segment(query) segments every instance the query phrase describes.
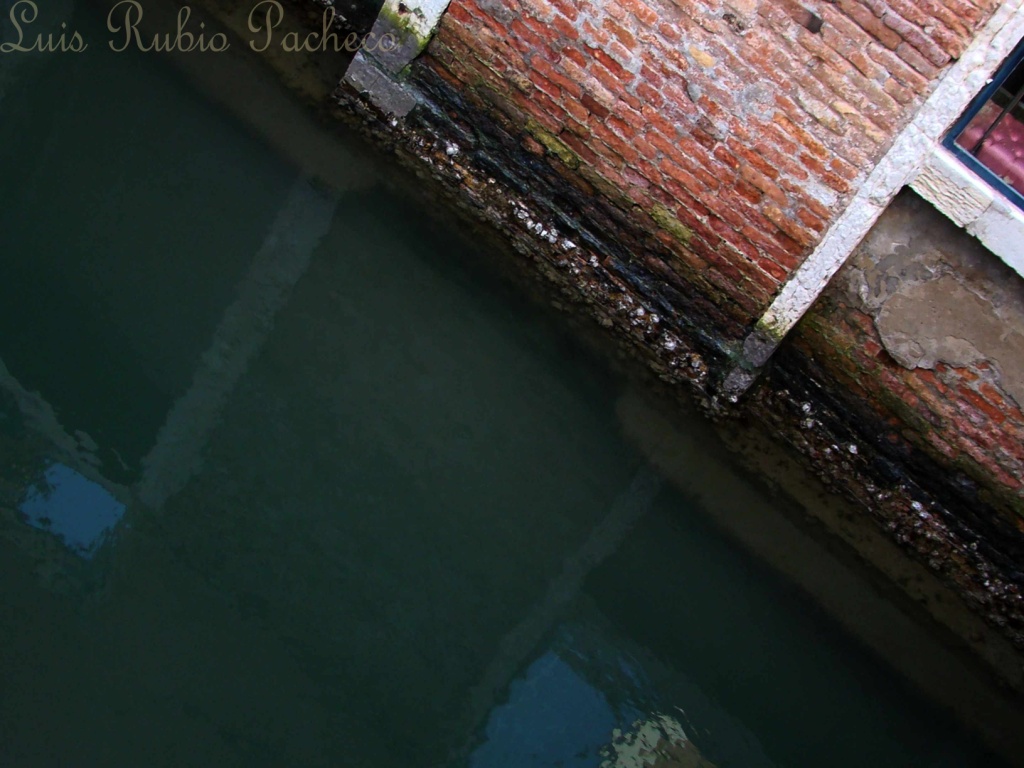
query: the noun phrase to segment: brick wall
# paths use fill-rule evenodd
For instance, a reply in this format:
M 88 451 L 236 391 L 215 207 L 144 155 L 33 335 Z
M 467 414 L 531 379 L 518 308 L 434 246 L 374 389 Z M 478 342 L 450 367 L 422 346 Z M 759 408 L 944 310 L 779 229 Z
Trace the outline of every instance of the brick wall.
M 516 228 L 497 198 L 483 204 L 492 174 L 512 206 L 517 195 L 529 200 L 533 216 L 582 246 L 547 255 L 542 240 L 526 230 L 511 238 L 539 273 L 579 276 L 550 279 L 642 357 L 670 385 L 688 379 L 715 409 L 718 375 L 725 374 L 741 343 L 787 278 L 809 253 L 940 77 L 998 5 L 998 0 L 805 0 L 707 0 L 691 3 L 642 0 L 454 0 L 426 54 L 414 63 L 409 77 L 440 105 L 414 114 L 412 127 L 462 143 L 452 175 L 474 206 L 503 231 Z M 1024 415 L 990 362 L 908 369 L 886 353 L 876 324 L 878 307 L 865 307 L 843 281 L 856 267 L 851 261 L 782 349 L 743 408 L 801 451 L 822 478 L 859 502 L 896 540 L 946 579 L 967 602 L 1024 648 L 1024 446 Z M 964 271 L 967 281 L 989 267 L 975 265 Z M 978 262 L 1006 269 L 991 253 Z M 473 183 L 472 165 L 484 173 Z M 435 158 L 435 170 L 452 164 Z
M 1024 535 L 1024 482 L 1024 412 L 996 385 L 993 367 L 987 361 L 960 368 L 939 362 L 934 369 L 905 369 L 888 356 L 881 345 L 871 316 L 835 295 L 820 302 L 794 336 L 793 344 L 801 351 L 817 361 L 846 397 L 870 408 L 874 418 L 858 418 L 860 426 L 880 429 L 876 435 L 865 433 L 867 442 L 877 437 L 891 446 L 891 455 L 907 461 L 918 451 L 934 458 L 936 466 L 949 472 L 948 481 L 968 491 L 968 498 L 980 499 L 999 510 L 1006 521 Z
M 960 53 L 997 3 L 992 0 L 841 0 L 837 3 L 752 0 L 677 2 L 550 0 L 454 0 L 423 62 L 481 108 L 506 120 L 527 135 L 526 147 L 555 166 L 570 168 L 598 193 L 655 234 L 676 261 L 672 268 L 706 287 L 718 304 L 727 304 L 740 326 L 750 325 L 768 305 L 781 283 L 813 248 L 861 176 L 869 170 L 947 64 Z
M 1024 282 L 977 242 L 908 190 L 895 200 L 795 332 L 790 344 L 805 358 L 814 360 L 821 380 L 833 381 L 832 392 L 861 408 L 857 422 L 896 459 L 906 462 L 923 455 L 942 473 L 949 494 L 962 495 L 977 512 L 986 506 L 1001 518 L 996 527 L 1009 526 L 998 538 L 1024 540 L 1024 414 L 1019 403 L 1018 346 L 1006 340 L 1024 326 Z M 945 277 L 966 288 L 963 296 L 976 297 L 992 314 L 972 310 L 957 320 L 957 332 L 971 343 L 966 353 L 936 361 L 932 367 L 905 367 L 887 350 L 880 318 L 887 301 L 913 285 L 935 284 Z M 965 303 L 960 293 L 947 297 L 936 294 L 927 313 L 942 316 L 956 311 L 950 302 Z M 907 331 L 917 343 L 926 344 L 929 320 L 919 317 Z M 986 345 L 984 325 L 994 325 L 999 339 Z

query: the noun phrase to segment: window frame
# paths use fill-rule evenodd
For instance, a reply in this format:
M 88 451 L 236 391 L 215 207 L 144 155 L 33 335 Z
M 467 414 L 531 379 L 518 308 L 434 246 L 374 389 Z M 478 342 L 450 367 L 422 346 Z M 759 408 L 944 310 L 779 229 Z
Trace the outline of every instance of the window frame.
M 1024 40 L 1022 38 L 986 84 L 974 98 L 963 113 L 951 127 L 942 141 L 942 146 L 948 150 L 964 165 L 996 191 L 1019 209 L 1024 210 L 1024 196 L 994 173 L 968 151 L 956 144 L 956 139 L 998 90 L 1016 68 L 1024 64 Z

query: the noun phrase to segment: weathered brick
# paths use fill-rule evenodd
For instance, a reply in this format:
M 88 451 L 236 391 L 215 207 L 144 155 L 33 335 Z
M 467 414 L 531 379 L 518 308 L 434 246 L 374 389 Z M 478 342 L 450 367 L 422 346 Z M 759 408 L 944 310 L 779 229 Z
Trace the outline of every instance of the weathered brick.
M 635 48 L 637 44 L 636 38 L 618 22 L 611 19 L 606 19 L 603 25 L 605 29 L 609 31 L 620 43 L 628 48 Z
M 904 42 L 896 48 L 896 54 L 912 68 L 930 80 L 936 79 L 939 75 L 940 69 L 923 55 L 918 50 L 908 43 Z
M 595 165 L 599 162 L 599 158 L 596 152 L 591 148 L 587 142 L 571 133 L 563 133 L 559 137 L 581 160 L 591 166 Z
M 617 61 L 603 51 L 598 50 L 593 53 L 593 57 L 595 61 L 600 62 L 616 79 L 620 83 L 627 85 L 633 82 L 635 75 L 627 70 Z
M 662 106 L 664 100 L 660 92 L 645 81 L 640 81 L 636 83 L 635 90 L 637 96 L 643 100 L 643 106 L 649 106 L 656 109 Z
M 941 65 L 957 54 L 988 11 L 967 0 L 843 0 L 806 6 L 824 20 L 818 35 L 793 20 L 804 11 L 762 1 L 763 21 L 740 33 L 726 26 L 716 2 L 654 4 L 651 0 L 549 0 L 491 7 L 467 0 L 455 0 L 436 42 L 441 52 L 430 66 L 468 87 L 470 98 L 506 115 L 512 129 L 530 116 L 577 155 L 585 170 L 574 173 L 551 151 L 542 152 L 560 175 L 608 200 L 620 218 L 634 202 L 643 211 L 662 204 L 692 230 L 691 248 L 666 231 L 654 235 L 675 253 L 676 269 L 697 270 L 743 309 L 731 309 L 748 324 L 756 318 L 743 313 L 763 308 L 842 210 L 845 199 L 933 84 Z M 942 384 L 891 370 L 885 379 L 940 421 L 955 418 L 909 384 L 911 378 L 938 399 L 950 397 L 935 387 Z M 850 325 L 849 333 L 861 337 L 848 345 L 865 371 L 880 367 L 885 354 L 868 326 Z M 958 399 L 993 423 L 1004 407 L 979 389 Z
M 784 233 L 802 247 L 807 247 L 814 243 L 816 239 L 814 233 L 801 226 L 795 219 L 774 205 L 767 205 L 762 208 L 764 215 Z
M 748 164 L 742 164 L 740 167 L 740 177 L 761 191 L 778 204 L 784 206 L 788 204 L 788 200 L 785 194 L 774 182 L 762 173 Z
M 621 0 L 621 4 L 628 14 L 636 18 L 646 25 L 652 25 L 659 21 L 659 13 L 641 0 Z
M 521 20 L 517 20 L 512 23 L 511 30 L 514 33 L 509 42 L 515 49 L 523 53 L 531 53 L 540 48 L 543 42 L 543 38 L 533 33 Z
M 840 177 L 848 181 L 852 181 L 861 174 L 861 170 L 837 157 L 830 159 L 828 165 L 828 169 Z
M 560 39 L 560 48 L 577 42 L 579 38 L 579 33 L 569 19 L 559 13 L 551 22 L 554 28 L 558 31 Z
M 613 18 L 622 20 L 628 18 L 628 10 L 620 4 L 614 0 L 606 0 L 603 6 L 604 11 Z
M 530 61 L 533 70 L 539 73 L 550 82 L 556 85 L 566 94 L 574 99 L 578 99 L 582 97 L 582 89 L 579 83 L 565 75 L 549 62 L 543 59 L 535 59 Z
M 627 78 L 624 78 L 611 71 L 601 62 L 595 60 L 591 62 L 589 69 L 590 74 L 607 90 L 614 102 L 614 94 L 620 91 L 624 91 L 633 80 L 633 76 L 630 72 Z
M 558 65 L 565 68 L 567 62 L 577 68 L 577 72 L 583 72 L 589 62 L 589 56 L 576 47 L 569 46 L 562 50 L 560 59 L 558 61 Z
M 555 7 L 559 13 L 571 22 L 575 22 L 579 16 L 579 11 L 576 4 L 570 0 L 548 0 L 551 5 Z
M 748 202 L 757 203 L 762 199 L 762 195 L 761 191 L 746 182 L 739 180 L 734 187 L 735 192 Z
M 636 163 L 641 157 L 628 139 L 624 139 L 609 128 L 605 123 L 597 122 L 592 122 L 590 126 L 593 135 L 599 138 L 614 155 L 631 163 Z
M 863 5 L 874 15 L 879 18 L 883 17 L 888 7 L 885 0 L 857 0 Z
M 925 32 L 928 36 L 952 55 L 959 56 L 952 49 L 959 48 L 962 52 L 962 44 L 969 38 L 971 30 L 965 22 L 943 4 L 934 0 L 888 0 L 889 8 L 896 13 Z
M 959 19 L 963 19 L 970 28 L 976 28 L 988 15 L 970 0 L 941 0 L 944 6 Z
M 968 388 L 964 388 L 959 391 L 959 396 L 968 402 L 985 415 L 989 419 L 997 423 L 1002 423 L 1006 417 L 1002 411 L 979 394 Z
M 774 121 L 786 135 L 788 135 L 809 154 L 821 160 L 829 156 L 827 148 L 816 138 L 793 122 L 790 118 L 785 115 L 777 113 L 774 117 Z
M 893 50 L 902 42 L 902 38 L 893 30 L 885 25 L 881 18 L 877 17 L 866 7 L 855 0 L 837 0 L 837 4 L 842 11 L 859 26 L 886 47 Z
M 883 18 L 883 23 L 898 33 L 901 37 L 934 65 L 938 67 L 945 66 L 950 60 L 950 55 L 942 50 L 917 27 L 897 14 L 890 11 Z
M 581 29 L 587 46 L 591 49 L 598 49 L 608 44 L 611 40 L 611 36 L 609 32 L 603 28 L 597 27 L 588 19 L 583 24 Z
M 779 175 L 779 171 L 767 161 L 754 149 L 740 144 L 730 139 L 726 144 L 730 151 L 743 163 L 749 164 L 765 175 L 772 179 L 777 179 Z
M 928 87 L 929 79 L 914 69 L 905 61 L 892 51 L 888 50 L 876 43 L 869 43 L 867 47 L 868 55 L 886 69 L 889 75 L 916 94 L 923 94 Z
M 673 43 L 679 43 L 682 39 L 682 33 L 675 25 L 667 22 L 664 22 L 658 25 L 658 32 L 667 40 Z

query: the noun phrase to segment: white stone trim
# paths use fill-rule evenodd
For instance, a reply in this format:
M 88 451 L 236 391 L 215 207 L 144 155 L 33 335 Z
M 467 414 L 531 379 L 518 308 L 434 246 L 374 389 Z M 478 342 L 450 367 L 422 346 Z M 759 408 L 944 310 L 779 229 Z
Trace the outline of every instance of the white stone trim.
M 436 30 L 451 0 L 386 0 L 382 12 L 397 18 L 401 18 L 421 41 L 428 42 Z
M 1004 198 L 997 196 L 987 211 L 977 220 L 967 226 L 967 231 L 974 235 L 1020 275 L 1024 276 L 1024 213 L 1018 208 Z
M 944 134 L 982 88 L 1024 35 L 1024 0 L 1006 0 L 995 12 L 958 61 L 952 65 L 908 126 L 897 136 L 889 150 L 869 175 L 812 253 L 790 277 L 744 344 L 748 365 L 761 366 L 814 302 L 900 189 L 914 179 Z M 1007 236 L 1004 218 L 1000 209 L 974 222 L 975 231 L 984 232 L 992 242 L 1004 242 Z
M 994 190 L 969 169 L 959 162 L 951 152 L 940 146 L 929 157 L 910 185 L 919 195 L 930 202 L 960 227 L 965 227 L 979 218 L 992 203 L 995 197 Z
M 451 0 L 386 0 L 369 35 L 378 42 L 373 53 L 361 48 L 351 62 L 342 80 L 361 93 L 365 93 L 376 106 L 389 115 L 403 118 L 418 102 L 417 93 L 401 82 L 401 73 L 427 46 L 440 24 L 441 19 Z M 387 39 L 391 45 L 387 50 L 378 43 Z
M 976 237 L 992 252 L 998 256 L 1019 274 L 1024 276 L 1024 212 L 1001 195 L 944 147 L 938 146 L 910 184 L 911 188 L 954 222 Z

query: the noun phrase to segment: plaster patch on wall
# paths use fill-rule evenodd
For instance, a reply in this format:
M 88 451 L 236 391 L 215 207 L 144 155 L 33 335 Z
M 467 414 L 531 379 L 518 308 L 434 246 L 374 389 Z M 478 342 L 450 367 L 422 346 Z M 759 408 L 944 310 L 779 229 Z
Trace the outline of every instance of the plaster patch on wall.
M 999 370 L 1000 387 L 1019 404 L 1024 404 L 1024 335 L 1007 325 L 997 313 L 991 299 L 975 294 L 950 274 L 922 283 L 902 284 L 883 306 L 875 321 L 885 350 L 902 365 L 908 368 L 934 368 L 939 361 L 960 369 L 987 360 Z
M 908 368 L 933 368 L 940 362 L 961 369 L 989 361 L 998 372 L 991 381 L 1019 405 L 1024 405 L 1024 282 L 973 238 L 920 197 L 908 191 L 897 198 L 864 239 L 839 277 L 839 286 L 851 304 L 872 316 L 884 348 L 898 363 Z

